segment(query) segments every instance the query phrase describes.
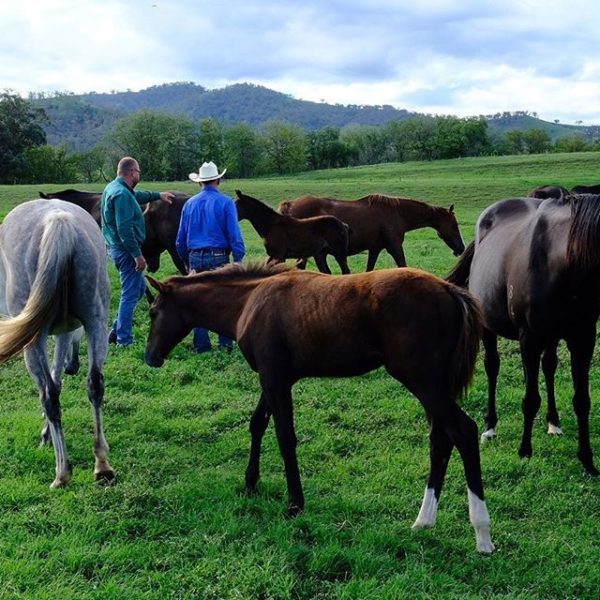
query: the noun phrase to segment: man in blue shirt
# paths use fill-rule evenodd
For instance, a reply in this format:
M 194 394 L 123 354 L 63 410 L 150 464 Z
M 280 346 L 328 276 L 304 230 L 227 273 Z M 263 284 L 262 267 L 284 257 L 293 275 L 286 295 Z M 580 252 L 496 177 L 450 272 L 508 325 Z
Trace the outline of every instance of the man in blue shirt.
M 188 178 L 201 185 L 201 191 L 186 202 L 183 208 L 176 243 L 177 251 L 190 272 L 198 272 L 216 269 L 229 263 L 229 255 L 232 254 L 234 262 L 241 262 L 245 254 L 245 247 L 238 221 L 237 212 L 233 199 L 219 191 L 218 187 L 226 169 L 220 174 L 216 165 L 213 161 L 203 163 L 198 173 L 191 173 Z M 202 353 L 212 349 L 207 329 L 195 328 L 193 334 L 193 342 L 196 353 Z M 233 341 L 226 337 L 219 335 L 219 347 L 231 352 Z

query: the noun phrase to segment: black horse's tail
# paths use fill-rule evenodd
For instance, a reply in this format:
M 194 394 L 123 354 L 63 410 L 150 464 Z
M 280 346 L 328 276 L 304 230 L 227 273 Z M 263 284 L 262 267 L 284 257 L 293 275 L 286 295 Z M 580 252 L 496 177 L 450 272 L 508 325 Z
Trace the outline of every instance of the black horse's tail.
M 473 241 L 468 244 L 457 263 L 444 279 L 450 283 L 462 287 L 466 288 L 469 281 L 470 270 L 474 255 L 475 242 Z
M 449 366 L 448 373 L 449 390 L 453 398 L 460 398 L 464 395 L 472 380 L 483 331 L 483 315 L 477 300 L 465 290 L 455 285 L 450 285 L 447 289 L 459 308 L 462 318 L 457 341 Z

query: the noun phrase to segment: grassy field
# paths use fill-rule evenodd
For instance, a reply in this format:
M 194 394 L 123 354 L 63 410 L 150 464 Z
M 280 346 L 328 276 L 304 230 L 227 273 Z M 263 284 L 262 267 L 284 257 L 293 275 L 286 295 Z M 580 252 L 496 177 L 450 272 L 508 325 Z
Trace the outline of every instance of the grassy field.
M 19 358 L 0 368 L 0 598 L 229 598 L 360 599 L 399 598 L 597 598 L 600 590 L 599 482 L 585 476 L 576 457 L 576 429 L 567 356 L 561 345 L 556 388 L 565 436 L 548 438 L 542 414 L 535 424 L 533 459 L 524 462 L 516 455 L 522 427 L 520 404 L 523 388 L 517 344 L 501 343 L 503 361 L 499 386 L 499 438 L 481 447 L 484 482 L 497 552 L 488 558 L 477 555 L 467 512 L 467 496 L 461 461 L 453 454 L 435 530 L 411 531 L 420 504 L 429 464 L 426 420 L 419 403 L 381 369 L 359 378 L 340 380 L 303 380 L 294 387 L 299 460 L 306 498 L 306 511 L 294 521 L 283 520 L 286 492 L 282 463 L 271 425 L 265 437 L 259 495 L 249 499 L 241 494 L 249 444 L 248 420 L 259 394 L 259 383 L 237 348 L 231 356 L 216 352 L 198 357 L 192 353 L 190 336 L 176 349 L 162 369 L 152 370 L 142 362 L 148 326 L 147 307 L 141 303 L 136 313 L 136 346 L 122 351 L 111 346 L 106 366 L 105 428 L 118 478 L 113 487 L 92 484 L 92 420 L 85 393 L 85 358 L 81 374 L 65 379 L 62 397 L 64 427 L 75 475 L 67 490 L 49 490 L 54 473 L 53 450 L 37 448 L 42 421 L 35 388 Z M 224 180 L 222 190 L 233 195 L 235 188 L 273 203 L 307 193 L 353 198 L 372 192 L 412 197 L 455 208 L 465 241 L 472 239 L 475 220 L 483 208 L 498 199 L 522 195 L 539 184 L 597 184 L 599 153 L 489 158 L 373 166 L 248 181 Z M 408 233 L 405 249 L 408 263 L 443 276 L 456 259 L 431 229 Z M 22 201 L 66 186 L 0 186 L 0 217 Z M 464 406 L 481 427 L 486 399 L 486 384 L 481 361 Z M 243 230 L 251 258 L 264 255 L 258 235 L 244 222 Z M 591 443 L 600 453 L 598 403 L 592 406 Z M 144 186 L 194 192 L 196 185 L 179 182 Z M 597 357 L 591 373 L 593 401 L 600 383 Z M 365 254 L 351 258 L 351 270 L 363 270 Z M 164 257 L 160 277 L 175 273 L 169 258 Z M 393 266 L 389 256 L 383 254 L 377 268 Z M 118 297 L 113 266 L 113 315 Z

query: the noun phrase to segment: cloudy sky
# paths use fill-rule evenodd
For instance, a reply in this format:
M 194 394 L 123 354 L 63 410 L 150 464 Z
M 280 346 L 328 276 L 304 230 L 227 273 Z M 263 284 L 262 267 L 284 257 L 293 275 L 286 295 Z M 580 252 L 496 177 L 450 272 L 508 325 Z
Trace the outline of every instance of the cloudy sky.
M 386 104 L 421 112 L 465 116 L 519 110 L 537 112 L 540 118 L 568 123 L 600 124 L 600 0 L 368 0 L 224 0 L 220 2 L 196 0 L 0 0 L 0 86 L 25 94 L 31 91 L 86 91 L 137 90 L 165 82 L 191 81 L 212 89 L 240 82 L 256 83 L 301 99 L 346 104 Z

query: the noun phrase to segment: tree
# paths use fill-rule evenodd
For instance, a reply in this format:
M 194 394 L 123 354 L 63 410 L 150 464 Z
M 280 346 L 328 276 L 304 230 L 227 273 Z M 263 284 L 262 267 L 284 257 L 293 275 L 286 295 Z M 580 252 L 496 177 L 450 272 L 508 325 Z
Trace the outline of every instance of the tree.
M 98 145 L 88 151 L 75 154 L 74 157 L 77 170 L 80 179 L 84 182 L 89 183 L 99 181 L 106 181 L 110 178 L 106 175 L 107 169 L 108 155 L 107 150 L 104 146 Z
M 520 154 L 524 151 L 525 147 L 524 134 L 521 130 L 509 130 L 506 134 L 506 139 L 509 151 L 512 154 Z
M 28 168 L 26 172 L 20 180 L 25 183 L 68 183 L 77 180 L 77 163 L 76 159 L 73 155 L 69 155 L 65 146 L 55 147 L 43 145 L 28 148 L 25 153 Z
M 551 143 L 551 139 L 547 132 L 540 129 L 530 128 L 523 133 L 523 138 L 529 154 L 534 154 L 542 153 L 549 150 Z
M 329 126 L 306 134 L 307 142 L 308 161 L 311 169 L 323 169 L 340 167 L 348 165 L 349 156 L 348 149 L 344 143 L 340 140 L 340 132 L 338 128 Z
M 283 174 L 299 172 L 307 167 L 306 140 L 303 130 L 297 126 L 280 121 L 273 120 L 265 123 L 263 136 L 265 148 L 266 168 L 268 172 L 274 172 L 278 174 Z
M 197 137 L 193 122 L 183 117 L 176 117 L 152 111 L 140 111 L 120 120 L 117 124 L 111 136 L 123 155 L 129 155 L 137 159 L 142 170 L 144 179 L 149 180 L 163 180 L 182 179 L 197 166 L 194 160 Z
M 199 146 L 200 150 L 199 154 L 200 162 L 214 161 L 217 165 L 222 165 L 223 153 L 223 146 L 224 142 L 222 125 L 219 121 L 211 117 L 200 120 Z
M 43 109 L 34 108 L 30 102 L 23 99 L 19 96 L 6 91 L 0 94 L 0 183 L 15 183 L 24 175 L 27 169 L 26 150 L 46 143 L 46 135 L 41 125 L 47 121 L 47 116 Z
M 224 138 L 224 164 L 227 168 L 230 175 L 241 178 L 249 178 L 256 174 L 257 168 L 260 162 L 261 154 L 261 147 L 259 137 L 252 127 L 246 123 L 240 123 L 230 127 L 225 131 Z

